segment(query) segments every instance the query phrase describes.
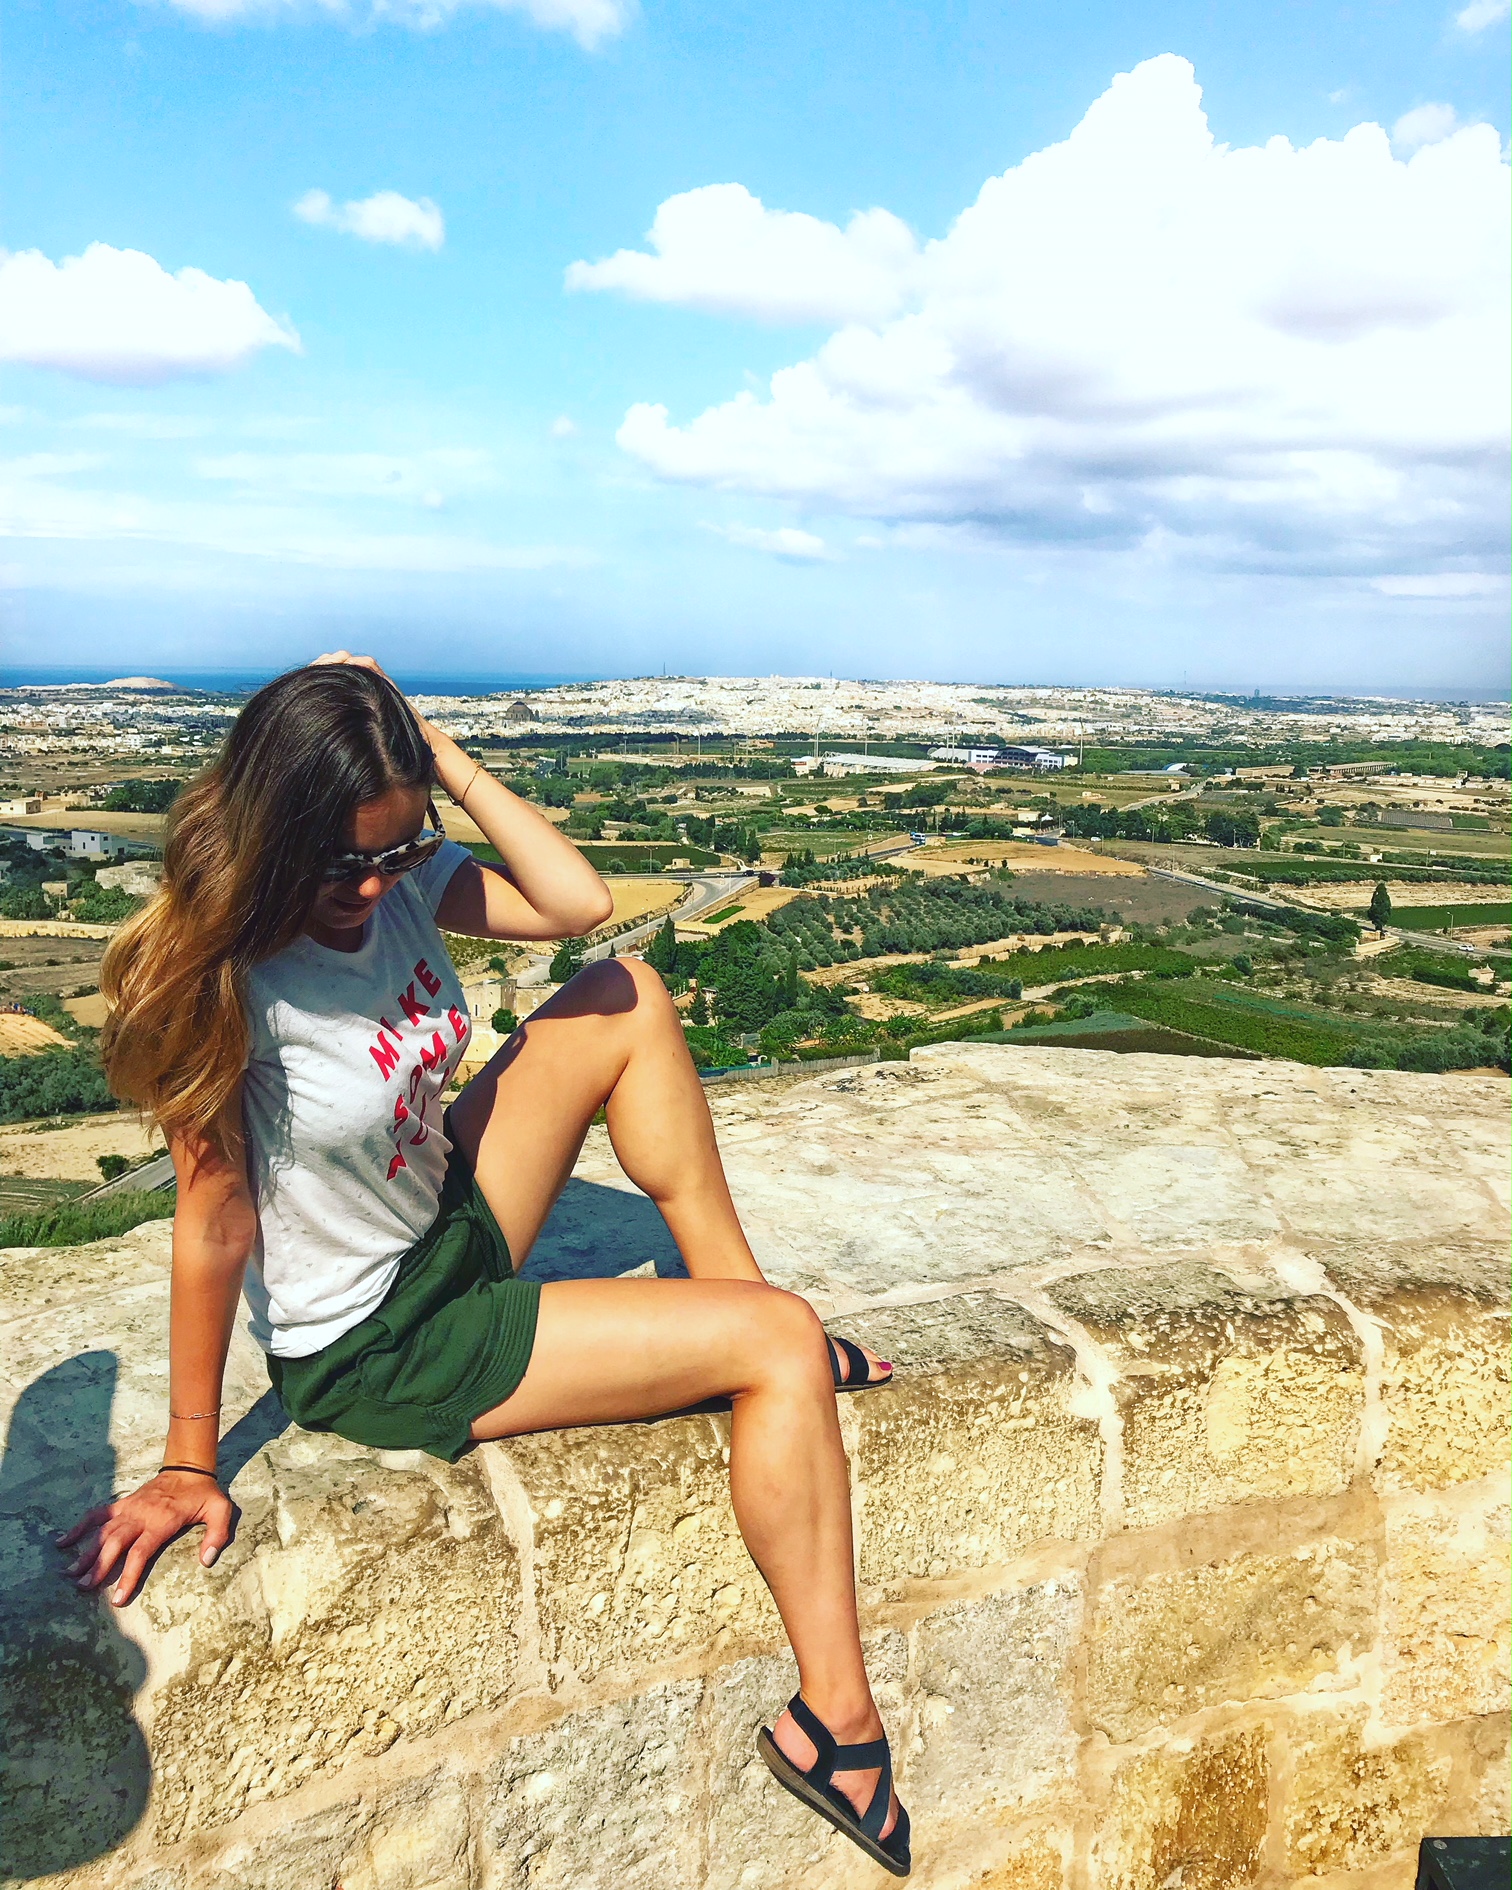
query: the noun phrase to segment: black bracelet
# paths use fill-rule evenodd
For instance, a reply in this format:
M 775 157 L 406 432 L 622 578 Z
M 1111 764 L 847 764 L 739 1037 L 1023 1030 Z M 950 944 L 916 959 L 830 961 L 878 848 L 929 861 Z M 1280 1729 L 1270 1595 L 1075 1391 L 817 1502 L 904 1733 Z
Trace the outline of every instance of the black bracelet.
M 218 1472 L 212 1469 L 208 1470 L 198 1466 L 165 1463 L 160 1466 L 159 1474 L 172 1471 L 207 1476 L 218 1482 Z

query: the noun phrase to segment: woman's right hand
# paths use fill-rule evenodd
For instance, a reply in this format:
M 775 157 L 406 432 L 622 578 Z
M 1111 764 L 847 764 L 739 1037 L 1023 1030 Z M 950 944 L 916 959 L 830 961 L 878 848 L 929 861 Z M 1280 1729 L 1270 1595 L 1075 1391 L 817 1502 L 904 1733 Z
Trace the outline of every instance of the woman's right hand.
M 130 1495 L 93 1508 L 70 1530 L 54 1539 L 60 1551 L 78 1546 L 78 1556 L 62 1573 L 86 1594 L 98 1588 L 119 1564 L 120 1573 L 108 1595 L 114 1606 L 125 1606 L 139 1589 L 146 1566 L 165 1545 L 189 1528 L 202 1523 L 206 1532 L 199 1552 L 202 1565 L 211 1566 L 230 1538 L 235 1508 L 227 1493 L 209 1476 L 179 1471 L 163 1471 Z

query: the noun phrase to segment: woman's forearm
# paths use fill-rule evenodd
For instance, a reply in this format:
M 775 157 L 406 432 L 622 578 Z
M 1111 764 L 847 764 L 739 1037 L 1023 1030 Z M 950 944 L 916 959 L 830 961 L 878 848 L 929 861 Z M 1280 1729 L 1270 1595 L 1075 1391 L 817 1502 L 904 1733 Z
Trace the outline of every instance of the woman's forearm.
M 437 776 L 450 797 L 468 815 L 499 854 L 514 885 L 545 922 L 552 935 L 576 935 L 602 922 L 612 910 L 612 897 L 585 855 L 529 804 L 508 790 L 433 724 L 421 722 L 436 758 Z
M 224 1368 L 251 1240 L 230 1229 L 223 1233 L 175 1228 L 170 1304 L 169 1420 L 164 1462 L 214 1471 L 218 1450 Z

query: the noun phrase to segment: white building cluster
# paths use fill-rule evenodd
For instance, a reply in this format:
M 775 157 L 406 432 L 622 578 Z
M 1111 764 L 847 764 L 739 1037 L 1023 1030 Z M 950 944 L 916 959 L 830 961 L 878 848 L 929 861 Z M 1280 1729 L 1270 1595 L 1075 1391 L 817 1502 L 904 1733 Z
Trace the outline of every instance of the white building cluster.
M 513 692 L 490 697 L 426 696 L 422 708 L 460 736 L 533 733 L 547 739 L 590 735 L 800 737 L 824 746 L 868 740 L 917 741 L 957 748 L 1012 747 L 1049 753 L 1082 743 L 1175 738 L 1271 742 L 1290 736 L 1315 741 L 1337 734 L 1357 739 L 1497 743 L 1509 740 L 1508 704 L 1444 704 L 1372 698 L 1306 698 L 1259 701 L 1114 688 L 1051 688 L 769 676 L 765 677 L 649 677 L 566 685 L 529 693 L 530 723 L 509 711 L 521 698 Z
M 1510 738 L 1508 704 L 1448 704 L 1374 698 L 1244 698 L 1113 688 L 1064 688 L 800 677 L 658 677 L 609 680 L 487 695 L 426 695 L 417 704 L 463 739 L 497 735 L 606 747 L 638 738 L 673 738 L 684 755 L 696 755 L 700 738 L 797 738 L 817 754 L 867 755 L 872 742 L 907 742 L 957 753 L 1011 755 L 1011 765 L 1047 769 L 1097 743 L 1168 739 L 1270 743 L 1289 738 L 1504 743 Z M 114 684 L 0 689 L 0 780 L 24 786 L 30 756 L 119 757 L 126 771 L 153 762 L 190 762 L 209 751 L 237 711 L 241 698 L 141 679 Z

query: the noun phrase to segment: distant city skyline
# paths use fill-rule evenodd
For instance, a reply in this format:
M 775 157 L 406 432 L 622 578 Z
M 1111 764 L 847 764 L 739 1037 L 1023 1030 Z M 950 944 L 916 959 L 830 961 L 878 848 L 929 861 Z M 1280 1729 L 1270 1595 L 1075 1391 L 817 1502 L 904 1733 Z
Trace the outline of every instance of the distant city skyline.
M 0 517 L 7 663 L 145 670 L 280 667 L 343 644 L 416 676 L 836 673 L 1204 690 L 1482 697 L 1505 687 L 1507 634 L 1507 6 L 1314 4 L 1304 16 L 1260 5 L 967 3 L 945 14 L 829 0 L 709 13 L 682 0 L 478 0 L 301 9 L 272 0 L 107 0 L 83 13 L 19 12 L 8 25 L 8 250 L 0 253 Z

